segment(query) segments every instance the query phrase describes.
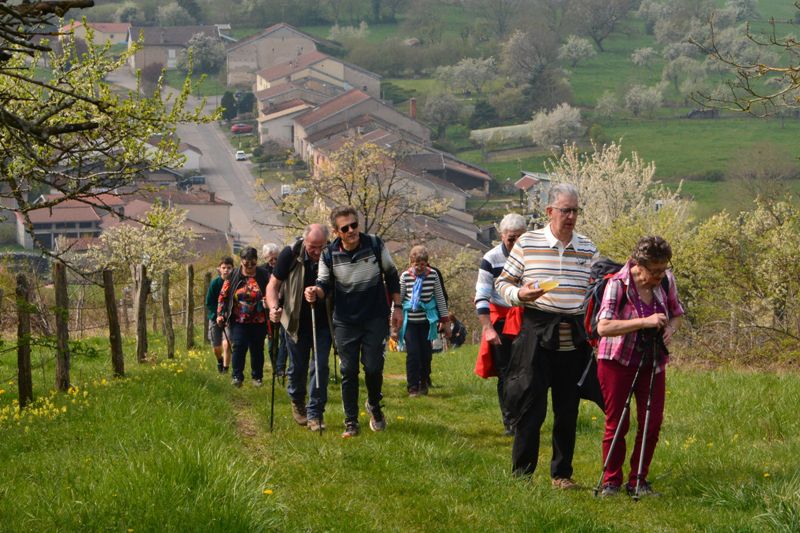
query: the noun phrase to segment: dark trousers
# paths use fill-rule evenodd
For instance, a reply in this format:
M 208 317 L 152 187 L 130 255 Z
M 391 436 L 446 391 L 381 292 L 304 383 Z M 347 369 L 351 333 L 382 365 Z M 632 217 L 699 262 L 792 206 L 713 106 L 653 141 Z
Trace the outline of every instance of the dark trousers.
M 334 326 L 334 334 L 340 358 L 340 369 L 342 377 L 341 390 L 345 417 L 345 421 L 357 421 L 359 413 L 358 399 L 359 389 L 359 360 L 364 367 L 365 381 L 368 397 L 368 401 L 371 406 L 378 406 L 382 398 L 382 389 L 385 347 L 389 329 L 388 317 L 381 317 L 361 323 L 346 323 L 335 321 Z
M 579 351 L 555 351 L 538 347 L 533 363 L 533 380 L 531 385 L 533 397 L 533 401 L 530 407 L 521 417 L 515 427 L 515 434 L 512 452 L 512 469 L 515 475 L 531 475 L 537 466 L 540 440 L 540 430 L 546 416 L 548 389 L 552 389 L 552 407 L 554 415 L 552 443 L 553 451 L 550 472 L 552 478 L 570 478 L 573 472 L 572 461 L 574 452 L 579 399 L 577 384 L 583 369 L 584 360 Z
M 233 345 L 232 350 L 232 376 L 234 379 L 243 380 L 243 376 L 245 361 L 245 355 L 248 350 L 250 351 L 251 368 L 251 375 L 252 379 L 263 379 L 264 357 L 264 347 L 267 331 L 267 327 L 266 323 L 258 324 L 242 324 L 234 322 L 230 325 L 231 335 L 230 341 Z
M 406 359 L 407 387 L 409 390 L 427 386 L 431 372 L 432 350 L 431 342 L 428 339 L 428 335 L 430 326 L 427 321 L 419 323 L 407 323 L 404 337 L 404 341 L 406 345 Z
M 618 425 L 622 424 L 619 437 L 615 445 L 613 453 L 604 476 L 604 483 L 621 486 L 623 478 L 623 465 L 626 453 L 625 437 L 629 428 L 630 411 L 622 421 L 622 414 L 638 365 L 625 366 L 616 361 L 602 359 L 598 361 L 598 375 L 606 407 L 606 420 L 603 444 L 603 461 L 605 461 Z M 642 481 L 646 481 L 650 465 L 658 439 L 663 418 L 665 399 L 665 369 L 655 375 L 651 405 L 651 411 L 645 445 L 645 453 L 642 468 Z M 637 426 L 633 452 L 630 459 L 630 469 L 628 483 L 632 486 L 636 484 L 650 382 L 652 363 L 648 359 L 642 367 L 634 394 L 636 402 Z
M 497 382 L 497 388 L 498 400 L 501 412 L 503 423 L 506 428 L 510 428 L 511 424 L 509 420 L 510 416 L 504 405 L 503 398 L 503 392 L 505 380 L 505 376 L 511 355 L 511 349 L 514 337 L 502 334 L 502 331 L 506 321 L 502 319 L 494 323 L 493 326 L 501 340 L 501 345 L 490 345 L 493 363 L 498 375 Z
M 312 331 L 300 331 L 298 335 L 298 342 L 294 343 L 286 334 L 289 356 L 288 383 L 287 392 L 292 402 L 299 404 L 305 404 L 307 391 L 310 391 L 307 407 L 308 418 L 322 419 L 327 401 L 327 388 L 329 377 L 329 354 L 331 346 L 331 334 L 326 322 L 325 327 L 319 327 L 317 331 L 317 346 L 313 348 L 313 341 L 314 337 Z M 317 380 L 316 372 L 319 368 L 319 379 Z

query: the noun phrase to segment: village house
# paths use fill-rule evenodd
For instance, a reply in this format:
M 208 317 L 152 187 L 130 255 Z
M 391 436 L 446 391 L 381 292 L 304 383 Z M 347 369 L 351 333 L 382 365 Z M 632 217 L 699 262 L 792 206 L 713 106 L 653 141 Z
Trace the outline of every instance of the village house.
M 226 51 L 227 75 L 227 86 L 238 86 L 251 88 L 256 79 L 256 72 L 291 60 L 300 55 L 317 50 L 317 44 L 322 44 L 322 41 L 285 23 L 280 23 L 269 27 L 257 34 L 229 46 Z
M 362 91 L 376 98 L 380 98 L 380 76 L 360 67 L 317 51 L 312 51 L 295 57 L 286 62 L 259 71 L 256 75 L 255 92 L 262 91 L 274 86 L 301 80 L 312 79 L 324 84 L 336 85 L 346 91 L 354 88 Z
M 94 34 L 94 43 L 101 45 L 106 43 L 117 44 L 127 43 L 131 26 L 131 23 L 99 22 L 91 22 L 73 21 L 61 27 L 60 32 L 63 34 L 72 34 L 77 39 L 86 41 L 87 29 L 93 30 Z
M 131 27 L 129 31 L 129 38 L 128 42 L 129 50 L 138 41 L 141 33 L 143 39 L 141 48 L 129 58 L 129 66 L 132 72 L 144 69 L 151 65 L 159 65 L 163 68 L 176 70 L 181 51 L 187 48 L 189 40 L 196 34 L 203 34 L 221 41 L 218 27 L 213 26 L 185 26 L 163 27 Z

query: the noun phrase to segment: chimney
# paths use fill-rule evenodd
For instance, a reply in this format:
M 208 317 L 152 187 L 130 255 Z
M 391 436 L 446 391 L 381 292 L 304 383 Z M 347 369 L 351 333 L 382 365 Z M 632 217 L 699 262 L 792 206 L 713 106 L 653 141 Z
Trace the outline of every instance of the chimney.
M 215 203 L 215 192 L 213 191 L 209 191 L 209 202 L 211 203 Z
M 410 108 L 409 113 L 410 111 L 410 116 L 412 119 L 416 119 L 417 109 L 416 98 L 411 97 L 410 102 Z

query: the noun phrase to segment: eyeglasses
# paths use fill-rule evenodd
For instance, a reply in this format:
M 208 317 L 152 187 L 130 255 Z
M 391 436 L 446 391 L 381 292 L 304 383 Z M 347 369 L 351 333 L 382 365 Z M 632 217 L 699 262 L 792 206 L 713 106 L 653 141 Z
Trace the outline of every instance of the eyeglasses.
M 559 211 L 562 215 L 567 216 L 571 214 L 578 215 L 582 214 L 582 208 L 574 207 L 564 208 L 556 207 L 552 207 L 552 209 Z
M 348 233 L 352 228 L 352 230 L 356 230 L 357 229 L 359 225 L 357 221 L 355 221 L 347 225 L 345 225 L 339 228 L 339 232 L 342 233 Z
M 663 277 L 667 273 L 665 272 L 673 267 L 670 261 L 665 268 L 656 271 L 651 269 L 645 264 L 640 262 L 638 265 L 647 271 L 651 276 L 659 278 Z

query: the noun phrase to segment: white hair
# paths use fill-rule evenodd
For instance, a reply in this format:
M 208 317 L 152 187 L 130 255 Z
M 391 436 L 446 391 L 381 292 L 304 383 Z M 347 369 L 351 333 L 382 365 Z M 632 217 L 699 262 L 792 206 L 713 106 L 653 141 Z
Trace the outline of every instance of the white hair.
M 527 230 L 527 224 L 525 219 L 522 215 L 514 213 L 506 214 L 501 221 L 499 227 L 501 234 L 507 231 Z
M 271 255 L 276 255 L 280 252 L 280 248 L 277 244 L 273 243 L 269 243 L 262 246 L 262 257 L 265 258 Z
M 579 199 L 579 193 L 577 189 L 573 184 L 561 183 L 553 185 L 549 190 L 548 197 L 548 206 L 553 206 L 558 200 L 558 196 L 566 196 Z

